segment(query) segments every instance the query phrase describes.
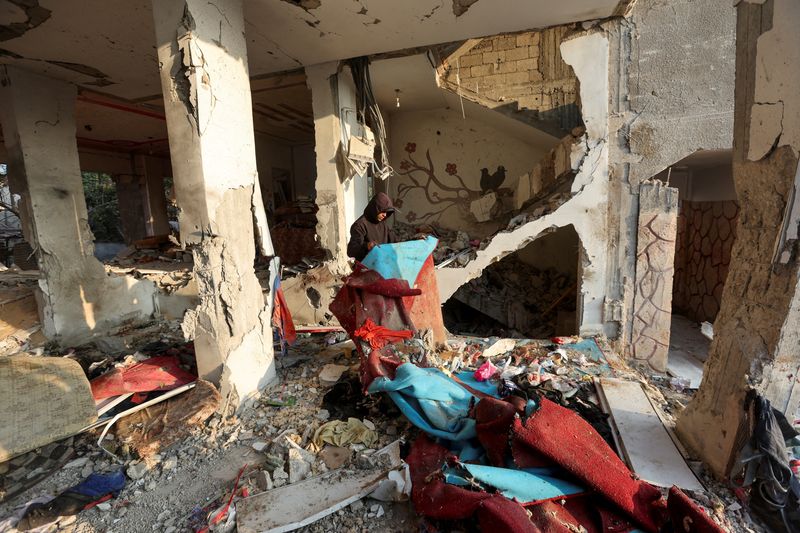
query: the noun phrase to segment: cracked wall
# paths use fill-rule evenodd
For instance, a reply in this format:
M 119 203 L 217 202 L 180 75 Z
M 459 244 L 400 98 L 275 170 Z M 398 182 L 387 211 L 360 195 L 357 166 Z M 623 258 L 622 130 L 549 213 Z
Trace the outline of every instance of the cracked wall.
M 194 260 L 194 276 L 198 286 L 199 305 L 186 313 L 183 324 L 184 335 L 194 339 L 199 373 L 203 377 L 221 385 L 221 393 L 234 405 L 245 402 L 275 378 L 272 347 L 271 306 L 264 296 L 253 267 L 257 247 L 262 255 L 273 255 L 257 174 L 249 81 L 241 0 L 221 0 L 214 3 L 197 0 L 154 2 L 153 7 L 161 75 L 182 241 L 192 252 Z
M 102 264 L 93 255 L 94 248 L 93 237 L 89 228 L 75 136 L 74 110 L 76 91 L 75 86 L 11 67 L 3 66 L 0 71 L 0 114 L 6 146 L 11 157 L 9 178 L 12 191 L 22 197 L 20 209 L 25 237 L 35 249 L 42 277 L 39 283 L 39 302 L 44 332 L 48 338 L 67 345 L 81 342 L 96 334 L 126 323 L 149 319 L 156 310 L 156 289 L 153 283 L 126 276 L 107 275 Z
M 329 259 L 334 261 L 334 271 L 344 268 L 346 261 L 346 249 L 349 233 L 345 221 L 345 208 L 344 187 L 340 175 L 341 171 L 338 160 L 342 134 L 338 111 L 338 101 L 337 92 L 340 85 L 337 81 L 339 62 L 332 62 L 306 68 L 307 84 L 312 94 L 312 102 L 314 117 L 316 168 L 316 178 L 315 182 L 317 213 L 317 234 L 320 244 Z
M 560 44 L 568 34 L 575 31 L 575 25 L 565 25 L 534 31 L 511 34 L 505 34 L 468 41 L 454 53 L 443 60 L 443 64 L 438 68 L 440 84 L 470 100 L 494 109 L 557 137 L 581 125 L 578 81 L 573 70 L 562 58 Z
M 799 402 L 797 386 L 800 365 L 800 273 L 797 244 L 782 240 L 787 224 L 797 224 L 793 217 L 798 182 L 800 98 L 796 89 L 800 72 L 800 52 L 793 44 L 800 19 L 800 4 L 789 0 L 767 0 L 759 3 L 744 1 L 737 5 L 736 94 L 733 163 L 734 180 L 740 205 L 737 233 L 720 311 L 714 325 L 715 333 L 700 389 L 677 421 L 677 431 L 684 443 L 708 464 L 716 476 L 723 478 L 729 474 L 740 443 L 749 435 L 744 418 L 744 399 L 748 390 L 754 389 L 765 395 L 775 407 L 795 419 Z M 765 103 L 771 105 L 781 101 L 782 121 L 774 115 L 765 123 Z
M 522 248 L 550 229 L 573 225 L 583 245 L 581 253 L 580 286 L 577 311 L 580 334 L 587 335 L 606 333 L 603 314 L 608 250 L 607 208 L 608 170 L 608 40 L 603 32 L 596 31 L 574 37 L 561 44 L 561 52 L 564 59 L 574 70 L 580 82 L 583 120 L 586 128 L 585 144 L 586 148 L 571 186 L 572 197 L 554 211 L 524 223 L 516 228 L 497 233 L 484 248 L 477 252 L 477 257 L 463 268 L 447 268 L 436 270 L 441 302 L 446 301 L 462 284 L 479 276 L 486 267 L 505 256 Z
M 735 14 L 726 0 L 660 2 L 656 0 L 639 0 L 633 4 L 629 17 L 614 19 L 603 24 L 610 37 L 610 104 L 611 108 L 610 181 L 609 199 L 614 208 L 608 211 L 611 249 L 608 285 L 609 309 L 615 309 L 620 350 L 629 347 L 632 329 L 639 184 L 695 151 L 706 149 L 728 149 L 732 146 Z

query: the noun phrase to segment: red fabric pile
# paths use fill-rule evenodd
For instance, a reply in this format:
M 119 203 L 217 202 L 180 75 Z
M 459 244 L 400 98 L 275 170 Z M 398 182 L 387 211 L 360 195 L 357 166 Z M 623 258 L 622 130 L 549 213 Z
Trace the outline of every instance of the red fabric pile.
M 159 391 L 171 390 L 195 381 L 197 377 L 179 366 L 179 360 L 175 355 L 154 357 L 124 368 L 116 368 L 91 381 L 91 390 L 96 401 L 128 393 Z
M 538 409 L 523 421 L 524 400 L 512 397 L 507 401 L 484 397 L 473 411 L 479 440 L 486 451 L 491 463 L 497 466 L 505 466 L 509 453 L 518 468 L 557 466 L 564 470 L 572 481 L 585 485 L 590 492 L 552 501 L 536 502 L 528 506 L 529 517 L 522 505 L 499 494 L 471 490 L 445 483 L 441 467 L 455 458 L 448 450 L 424 436 L 415 441 L 408 458 L 413 482 L 412 497 L 417 511 L 427 517 L 450 520 L 476 517 L 484 531 L 565 533 L 583 528 L 590 533 L 627 532 L 637 527 L 652 532 L 658 531 L 671 520 L 682 531 L 704 533 L 722 533 L 721 529 L 679 489 L 673 487 L 668 502 L 662 498 L 660 490 L 636 478 L 596 431 L 579 415 L 544 398 L 540 399 Z
M 421 294 L 421 290 L 410 288 L 407 281 L 399 279 L 385 279 L 380 274 L 357 263 L 353 273 L 344 279 L 344 284 L 329 308 L 352 339 L 362 338 L 357 332 L 367 325 L 368 319 L 375 326 L 381 327 L 383 332 L 391 332 L 395 335 L 403 335 L 407 332 L 416 332 L 402 298 Z M 383 353 L 380 348 L 372 349 L 368 357 L 363 351 L 361 345 L 357 341 L 356 346 L 361 359 L 360 376 L 364 391 L 377 376 L 388 376 L 393 379 L 396 368 L 401 364 L 399 358 Z

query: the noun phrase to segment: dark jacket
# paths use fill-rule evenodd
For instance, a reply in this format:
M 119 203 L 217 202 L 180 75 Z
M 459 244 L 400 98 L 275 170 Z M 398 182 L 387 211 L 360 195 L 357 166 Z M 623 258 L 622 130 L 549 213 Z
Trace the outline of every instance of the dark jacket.
M 388 218 L 395 211 L 391 199 L 384 193 L 378 192 L 370 201 L 366 207 L 362 216 L 355 221 L 350 230 L 350 239 L 347 249 L 348 256 L 354 258 L 358 261 L 362 261 L 369 251 L 368 245 L 370 241 L 380 244 L 392 243 L 397 242 L 394 234 L 387 224 Z M 380 212 L 387 212 L 387 217 L 380 223 L 377 217 Z

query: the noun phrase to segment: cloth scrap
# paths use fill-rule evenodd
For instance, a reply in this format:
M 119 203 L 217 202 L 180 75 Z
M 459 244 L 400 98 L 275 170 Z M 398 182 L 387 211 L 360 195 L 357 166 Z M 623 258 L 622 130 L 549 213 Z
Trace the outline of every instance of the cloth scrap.
M 397 331 L 375 324 L 371 318 L 367 318 L 363 325 L 355 331 L 355 337 L 359 338 L 369 343 L 372 349 L 377 349 L 381 348 L 387 344 L 401 341 L 412 337 L 413 333 L 409 330 L 401 330 Z
M 313 443 L 319 447 L 325 443 L 340 447 L 352 444 L 363 444 L 368 447 L 372 447 L 378 442 L 378 435 L 376 431 L 368 427 L 360 420 L 356 418 L 348 418 L 347 422 L 338 420 L 328 422 L 320 426 L 316 431 L 313 438 Z
M 97 504 L 116 496 L 125 487 L 126 481 L 125 472 L 121 469 L 115 472 L 104 474 L 93 473 L 80 483 L 66 490 L 50 501 L 29 506 L 24 515 L 16 526 L 19 531 L 31 531 L 53 522 L 62 516 L 74 515 Z
M 486 381 L 488 380 L 497 373 L 497 369 L 490 361 L 486 361 L 475 371 L 474 376 L 477 381 Z
M 124 394 L 130 393 L 172 390 L 196 380 L 196 376 L 180 367 L 180 362 L 177 356 L 156 356 L 127 367 L 116 368 L 91 381 L 92 394 L 95 400 L 99 400 Z

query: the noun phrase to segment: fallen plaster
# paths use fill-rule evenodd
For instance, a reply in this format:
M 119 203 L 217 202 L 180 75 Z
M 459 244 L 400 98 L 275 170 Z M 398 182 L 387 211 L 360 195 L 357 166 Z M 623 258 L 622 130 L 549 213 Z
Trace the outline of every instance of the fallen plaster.
M 441 301 L 445 302 L 465 283 L 480 276 L 485 268 L 509 254 L 521 249 L 550 229 L 573 225 L 583 246 L 578 317 L 580 334 L 587 335 L 606 333 L 603 314 L 608 248 L 607 215 L 608 161 L 608 100 L 608 40 L 603 33 L 598 32 L 578 36 L 562 43 L 561 47 L 563 59 L 573 67 L 580 82 L 583 118 L 587 128 L 585 156 L 578 150 L 573 150 L 570 155 L 580 160 L 580 166 L 572 185 L 573 197 L 553 212 L 508 231 L 496 234 L 485 248 L 477 252 L 476 258 L 464 267 L 437 269 L 437 278 Z

